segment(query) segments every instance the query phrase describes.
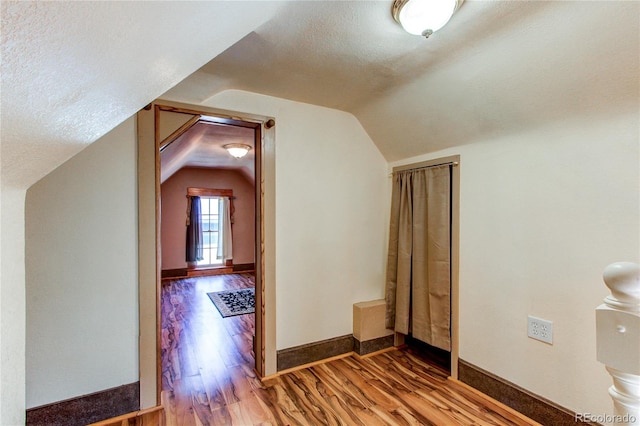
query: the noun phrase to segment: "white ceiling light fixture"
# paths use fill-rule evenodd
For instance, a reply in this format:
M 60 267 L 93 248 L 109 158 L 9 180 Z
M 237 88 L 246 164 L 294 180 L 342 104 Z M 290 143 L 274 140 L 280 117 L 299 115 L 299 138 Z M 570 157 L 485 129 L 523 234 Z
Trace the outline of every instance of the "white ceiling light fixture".
M 233 143 L 235 144 L 227 144 L 222 146 L 229 152 L 229 154 L 238 159 L 242 158 L 243 157 L 251 150 L 251 146 L 244 144 L 239 144 Z
M 421 35 L 427 38 L 436 31 L 442 28 L 450 19 L 453 14 L 460 6 L 464 0 L 394 0 L 392 7 L 392 14 L 394 18 L 408 33 L 416 35 Z

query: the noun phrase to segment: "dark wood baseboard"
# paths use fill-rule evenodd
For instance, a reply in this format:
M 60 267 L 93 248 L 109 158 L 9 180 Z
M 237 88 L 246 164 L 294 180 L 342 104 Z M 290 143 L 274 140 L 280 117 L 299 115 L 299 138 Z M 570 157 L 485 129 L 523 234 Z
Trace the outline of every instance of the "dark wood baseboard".
M 161 277 L 162 279 L 169 278 L 180 278 L 187 277 L 187 268 L 177 268 L 179 269 L 174 269 L 162 270 L 161 273 Z
M 26 426 L 81 426 L 137 411 L 140 407 L 139 381 L 90 394 L 26 410 Z
M 217 267 L 198 269 L 187 269 L 187 277 L 191 277 L 212 276 L 229 274 L 233 272 L 233 268 L 230 266 L 221 266 Z
M 394 335 L 386 336 L 374 339 L 364 341 L 360 341 L 354 337 L 354 346 L 353 350 L 356 354 L 361 355 L 365 355 L 371 353 L 394 346 Z
M 328 358 L 352 352 L 354 347 L 354 340 L 353 335 L 346 335 L 298 346 L 277 351 L 277 371 L 281 371 Z
M 233 267 L 233 271 L 234 273 L 239 272 L 250 272 L 255 270 L 255 264 L 253 263 L 249 263 L 245 264 L 234 264 Z
M 189 270 L 188 268 L 167 269 L 161 271 L 161 279 L 170 279 L 183 278 L 197 276 L 205 276 L 246 272 L 251 272 L 255 270 L 255 263 L 248 263 L 246 264 L 239 264 L 203 269 L 193 269 Z
M 474 388 L 536 421 L 545 425 L 563 426 L 588 425 L 598 425 L 598 423 L 593 423 L 578 421 L 575 413 L 548 400 L 532 393 L 508 381 L 465 361 L 460 359 L 458 363 L 458 380 Z
M 364 355 L 394 346 L 394 336 L 392 335 L 360 342 L 352 335 L 346 335 L 298 346 L 277 351 L 277 371 L 281 371 L 312 363 L 318 361 L 353 352 L 359 355 Z

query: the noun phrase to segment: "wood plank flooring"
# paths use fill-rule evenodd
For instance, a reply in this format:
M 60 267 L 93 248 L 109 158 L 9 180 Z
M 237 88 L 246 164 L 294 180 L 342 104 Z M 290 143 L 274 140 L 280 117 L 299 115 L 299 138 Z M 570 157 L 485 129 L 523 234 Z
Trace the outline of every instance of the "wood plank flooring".
M 464 385 L 448 379 L 446 373 L 411 351 L 394 350 L 367 357 L 349 356 L 261 381 L 254 375 L 251 348 L 254 326 L 253 315 L 222 318 L 208 297 L 207 292 L 238 288 L 252 287 L 254 282 L 252 274 L 234 274 L 217 276 L 164 281 L 162 296 L 162 398 L 168 426 L 215 425 L 366 425 L 537 425 L 532 421 L 516 414 Z

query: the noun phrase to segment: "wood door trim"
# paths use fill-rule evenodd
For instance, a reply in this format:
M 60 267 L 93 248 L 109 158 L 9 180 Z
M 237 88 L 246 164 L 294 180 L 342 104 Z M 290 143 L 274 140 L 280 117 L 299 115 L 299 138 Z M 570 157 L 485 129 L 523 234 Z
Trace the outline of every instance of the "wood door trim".
M 161 221 L 160 208 L 160 151 L 161 143 L 159 131 L 160 125 L 160 111 L 189 114 L 199 116 L 198 121 L 206 121 L 221 124 L 254 129 L 255 161 L 255 191 L 257 200 L 256 207 L 256 222 L 259 232 L 256 233 L 256 254 L 260 267 L 259 271 L 256 271 L 256 286 L 260 286 L 256 295 L 256 306 L 260 306 L 259 312 L 256 312 L 256 338 L 260 344 L 259 353 L 260 357 L 256 356 L 256 370 L 259 376 L 264 376 L 266 369 L 265 360 L 266 356 L 265 337 L 266 316 L 265 293 L 264 283 L 265 279 L 265 246 L 264 201 L 265 185 L 263 161 L 263 155 L 264 143 L 262 129 L 263 121 L 244 118 L 216 112 L 210 112 L 183 107 L 176 107 L 156 102 L 154 106 L 155 166 L 156 200 L 156 270 L 157 274 L 156 285 L 156 348 L 157 394 L 159 399 L 162 391 L 161 360 L 161 305 L 160 301 L 161 289 L 161 256 L 160 225 Z
M 162 313 L 161 304 L 162 273 L 161 268 L 161 214 L 160 210 L 161 206 L 161 179 L 160 175 L 161 165 L 160 147 L 161 143 L 160 134 L 160 111 L 156 106 L 154 109 L 154 148 L 155 174 L 154 178 L 155 184 L 155 244 L 156 251 L 155 255 L 156 259 L 156 337 L 156 404 L 161 406 L 162 378 L 162 367 L 161 350 L 162 332 L 161 317 Z
M 220 113 L 213 113 L 200 111 L 182 107 L 176 107 L 167 105 L 157 104 L 155 106 L 158 111 L 172 112 L 193 115 L 199 115 L 198 120 L 206 121 L 221 124 L 233 125 L 234 126 L 250 128 L 257 128 L 261 127 L 262 123 L 248 120 L 244 118 Z
M 172 143 L 180 136 L 183 134 L 200 120 L 201 116 L 198 115 L 193 117 L 180 127 L 171 134 L 161 142 L 159 144 L 159 148 L 160 152 L 170 145 Z

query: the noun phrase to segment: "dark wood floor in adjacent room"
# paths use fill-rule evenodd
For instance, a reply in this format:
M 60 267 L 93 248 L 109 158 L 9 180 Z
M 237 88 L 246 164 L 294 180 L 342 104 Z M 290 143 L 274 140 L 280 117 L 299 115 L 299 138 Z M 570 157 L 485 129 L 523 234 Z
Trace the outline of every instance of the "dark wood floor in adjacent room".
M 447 379 L 447 374 L 410 351 L 392 350 L 367 357 L 349 356 L 261 381 L 254 375 L 251 348 L 255 316 L 250 315 L 222 318 L 208 297 L 207 292 L 255 286 L 252 274 L 234 274 L 164 281 L 162 295 L 162 398 L 168 426 L 213 425 L 431 425 L 533 425 L 538 424 L 509 410 L 460 383 Z

